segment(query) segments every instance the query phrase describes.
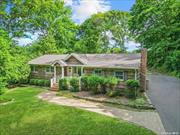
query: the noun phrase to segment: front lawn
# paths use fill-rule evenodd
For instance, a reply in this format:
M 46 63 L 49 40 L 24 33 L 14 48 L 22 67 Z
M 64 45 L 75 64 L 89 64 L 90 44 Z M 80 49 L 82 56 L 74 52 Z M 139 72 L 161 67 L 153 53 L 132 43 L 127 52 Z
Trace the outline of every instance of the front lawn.
M 45 102 L 40 100 L 36 97 L 38 93 L 42 92 L 43 89 L 32 87 L 22 87 L 2 95 L 5 98 L 9 98 L 14 99 L 14 102 L 4 105 L 0 105 L 0 133 L 3 135 L 122 135 L 150 135 L 154 134 L 154 133 L 142 127 L 126 122 L 122 120 L 121 121 L 116 119 L 105 116 L 91 112 L 86 111 L 69 107 L 61 106 Z

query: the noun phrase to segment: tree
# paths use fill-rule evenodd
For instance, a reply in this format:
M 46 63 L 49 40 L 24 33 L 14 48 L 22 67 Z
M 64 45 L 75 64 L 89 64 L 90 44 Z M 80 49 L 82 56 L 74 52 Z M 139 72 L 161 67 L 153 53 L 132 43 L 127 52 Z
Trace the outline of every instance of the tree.
M 93 15 L 82 24 L 79 29 L 78 40 L 75 46 L 76 47 L 76 51 L 78 51 L 86 53 L 98 53 L 109 52 L 110 49 L 115 48 L 120 48 L 123 52 L 127 49 L 124 46 L 124 42 L 126 41 L 129 36 L 128 24 L 128 20 L 130 16 L 127 12 L 117 11 L 111 11 L 104 13 L 100 13 Z
M 10 49 L 10 44 L 11 42 L 9 38 L 7 33 L 4 30 L 0 29 L 0 94 L 2 93 L 2 89 L 5 87 L 7 78 L 9 75 L 7 74 L 8 66 L 10 62 L 10 58 L 11 56 L 8 50 Z
M 11 83 L 16 83 L 20 81 L 22 79 L 26 79 L 29 75 L 29 67 L 27 64 L 28 59 L 27 58 L 24 54 L 23 56 L 23 52 L 21 48 L 13 44 L 13 43 L 9 37 L 8 33 L 1 29 L 0 30 L 0 82 L 1 86 L 5 86 L 2 84 Z
M 74 44 L 76 33 L 77 27 L 71 18 L 71 10 L 69 7 L 65 7 L 64 4 L 63 0 L 47 0 L 43 1 L 39 0 L 33 0 L 31 1 L 27 0 L 23 1 L 17 0 L 8 0 L 4 2 L 3 3 L 4 7 L 8 5 L 11 7 L 9 11 L 10 12 L 4 12 L 5 8 L 1 8 L 0 11 L 0 20 L 1 24 L 0 27 L 4 28 L 9 33 L 14 37 L 23 37 L 26 32 L 35 33 L 39 33 L 40 38 L 44 37 L 45 38 L 50 36 L 54 36 L 53 37 L 56 42 L 56 47 L 59 49 L 66 49 L 67 51 L 71 51 Z
M 30 46 L 25 47 L 28 54 L 32 56 L 33 57 L 31 58 L 36 57 L 46 54 L 54 54 L 59 52 L 59 50 L 58 50 L 56 45 L 56 41 L 52 35 L 50 34 L 48 35 L 47 35 L 43 37 L 40 38 L 36 41 Z
M 132 16 L 129 23 L 132 34 L 135 38 L 137 41 L 141 43 L 142 47 L 147 48 L 148 48 L 148 63 L 150 67 L 156 68 L 160 68 L 170 72 L 173 72 L 180 73 L 180 69 L 178 64 L 172 64 L 175 63 L 180 63 L 178 59 L 180 57 L 178 51 L 179 50 L 180 50 L 180 17 L 179 19 L 180 13 L 180 9 L 179 11 L 180 3 L 176 0 L 137 0 L 135 4 L 132 8 L 130 13 Z M 169 63 L 170 58 L 171 60 L 171 64 Z M 171 68 L 169 67 L 172 66 Z

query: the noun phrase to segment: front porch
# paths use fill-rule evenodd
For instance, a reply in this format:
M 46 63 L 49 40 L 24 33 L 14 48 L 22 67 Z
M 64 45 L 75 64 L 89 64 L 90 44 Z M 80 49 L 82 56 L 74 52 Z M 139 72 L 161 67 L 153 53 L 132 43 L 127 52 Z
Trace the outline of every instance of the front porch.
M 55 84 L 56 87 L 59 80 L 59 78 L 69 77 L 73 77 L 74 76 L 79 77 L 83 75 L 83 66 L 64 66 L 57 64 L 53 64 L 55 65 L 52 65 L 54 71 L 53 73 L 53 77 L 51 79 L 51 86 L 52 88 Z

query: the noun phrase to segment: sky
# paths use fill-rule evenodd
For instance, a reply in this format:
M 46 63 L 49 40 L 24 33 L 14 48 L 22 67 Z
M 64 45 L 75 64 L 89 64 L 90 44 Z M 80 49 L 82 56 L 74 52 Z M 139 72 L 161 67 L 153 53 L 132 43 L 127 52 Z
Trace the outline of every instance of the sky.
M 82 23 L 93 14 L 95 14 L 99 12 L 105 12 L 111 10 L 116 10 L 129 11 L 134 3 L 135 3 L 135 0 L 64 0 L 66 6 L 70 6 L 72 9 L 73 15 L 72 13 L 72 18 L 75 23 L 80 24 Z M 25 45 L 30 43 L 38 38 L 38 34 L 30 35 L 32 34 L 28 33 L 26 34 L 29 35 L 23 38 L 19 38 L 15 40 L 18 40 L 20 45 Z M 138 47 L 135 47 L 140 45 L 132 41 L 129 41 L 125 43 L 125 45 L 128 49 L 128 51 L 131 51 L 137 48 Z

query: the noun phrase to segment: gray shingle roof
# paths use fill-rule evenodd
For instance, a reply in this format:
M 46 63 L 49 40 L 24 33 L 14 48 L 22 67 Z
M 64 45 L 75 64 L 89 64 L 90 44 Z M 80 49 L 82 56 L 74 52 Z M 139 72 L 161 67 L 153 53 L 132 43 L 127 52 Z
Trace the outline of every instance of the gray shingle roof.
M 135 68 L 135 69 L 139 68 L 140 63 L 140 59 L 141 55 L 139 54 L 73 54 L 75 56 L 79 59 L 85 63 L 83 66 L 92 67 L 99 67 L 116 68 Z M 29 62 L 29 64 L 42 65 L 52 65 L 55 61 L 59 61 L 60 60 L 66 63 L 65 60 L 65 58 L 69 57 L 67 56 L 72 54 L 68 54 L 67 54 L 65 55 L 44 55 L 40 57 L 34 59 Z

